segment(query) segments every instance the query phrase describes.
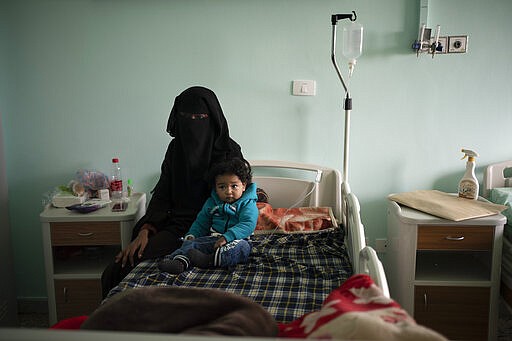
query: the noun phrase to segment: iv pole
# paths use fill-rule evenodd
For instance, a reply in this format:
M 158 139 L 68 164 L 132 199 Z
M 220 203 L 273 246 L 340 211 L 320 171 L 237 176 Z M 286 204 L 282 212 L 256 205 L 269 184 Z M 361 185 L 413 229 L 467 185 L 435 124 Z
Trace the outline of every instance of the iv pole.
M 335 54 L 336 42 L 336 26 L 338 21 L 344 19 L 349 19 L 354 22 L 357 18 L 355 11 L 352 11 L 352 14 L 334 14 L 331 16 L 332 28 L 332 34 L 331 57 L 332 62 L 335 68 L 339 78 L 345 91 L 344 110 L 345 108 L 344 147 L 343 170 L 343 183 L 348 183 L 348 172 L 349 150 L 350 117 L 351 112 L 352 108 L 352 100 L 347 86 L 344 80 L 337 63 Z

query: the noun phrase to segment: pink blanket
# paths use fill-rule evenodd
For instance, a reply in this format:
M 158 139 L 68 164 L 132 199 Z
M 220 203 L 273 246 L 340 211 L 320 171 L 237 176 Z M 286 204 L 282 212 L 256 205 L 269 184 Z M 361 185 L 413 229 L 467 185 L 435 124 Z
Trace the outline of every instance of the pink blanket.
M 332 211 L 327 207 L 310 207 L 288 208 L 273 208 L 270 204 L 258 202 L 259 215 L 255 233 L 270 232 L 290 233 L 293 232 L 312 232 L 337 226 L 331 213 Z

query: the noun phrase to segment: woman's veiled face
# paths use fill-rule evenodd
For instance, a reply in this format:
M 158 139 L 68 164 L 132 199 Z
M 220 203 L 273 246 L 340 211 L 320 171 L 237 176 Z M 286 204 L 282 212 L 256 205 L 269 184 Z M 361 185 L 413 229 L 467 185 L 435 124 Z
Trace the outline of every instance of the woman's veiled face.
M 218 99 L 217 101 L 214 93 L 206 89 L 193 87 L 186 90 L 176 97 L 175 101 L 168 120 L 167 132 L 173 137 L 188 138 L 190 130 L 205 129 L 209 129 L 209 131 L 203 131 L 202 134 L 215 134 L 215 130 L 219 129 L 214 127 L 217 115 L 222 115 L 222 110 L 217 107 Z M 209 122 L 207 127 L 205 121 Z
M 188 163 L 196 166 L 201 164 L 205 161 L 209 162 L 209 155 L 211 152 L 216 134 L 215 130 L 212 124 L 209 113 L 204 111 L 198 112 L 194 112 L 178 111 L 176 117 L 176 137 L 179 138 L 180 144 L 183 152 L 187 154 Z
M 180 137 L 180 138 L 188 140 L 195 139 L 199 142 L 203 140 L 207 136 L 205 135 L 210 135 L 210 123 L 209 114 L 205 112 L 199 113 L 195 113 L 185 112 L 179 111 L 177 117 L 177 133 Z

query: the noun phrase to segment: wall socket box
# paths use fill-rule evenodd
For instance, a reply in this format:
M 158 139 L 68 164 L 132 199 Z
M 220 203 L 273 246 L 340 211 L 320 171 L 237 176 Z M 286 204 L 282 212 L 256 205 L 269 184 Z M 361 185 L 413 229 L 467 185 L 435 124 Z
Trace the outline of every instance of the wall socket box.
M 456 36 L 440 36 L 438 39 L 438 47 L 436 48 L 436 54 L 461 53 L 466 53 L 468 48 L 468 35 L 458 35 Z M 426 51 L 430 54 L 432 54 L 431 46 L 436 43 L 436 39 L 432 37 L 427 38 L 428 44 L 425 42 L 422 46 L 422 52 Z M 439 48 L 439 44 L 441 46 L 441 50 L 437 50 Z
M 448 45 L 447 52 L 450 53 L 465 53 L 467 50 L 468 38 L 467 34 L 463 36 L 449 36 L 448 39 Z
M 375 248 L 376 252 L 381 253 L 385 253 L 387 249 L 388 244 L 388 240 L 384 238 L 382 239 L 375 239 Z

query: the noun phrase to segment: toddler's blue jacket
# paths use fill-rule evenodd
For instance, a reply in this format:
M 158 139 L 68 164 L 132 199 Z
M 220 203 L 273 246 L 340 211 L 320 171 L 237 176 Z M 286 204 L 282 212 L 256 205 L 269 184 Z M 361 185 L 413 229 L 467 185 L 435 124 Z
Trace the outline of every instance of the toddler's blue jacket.
M 258 217 L 257 198 L 256 190 L 258 186 L 254 183 L 250 183 L 240 198 L 232 204 L 225 203 L 220 200 L 214 188 L 211 195 L 207 200 L 198 214 L 187 235 L 192 235 L 195 237 L 207 236 L 213 233 L 217 233 L 222 234 L 228 243 L 234 240 L 247 238 L 254 233 Z

